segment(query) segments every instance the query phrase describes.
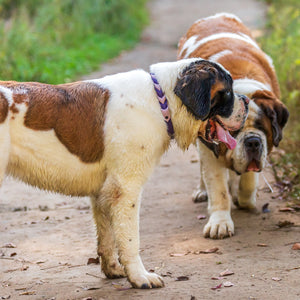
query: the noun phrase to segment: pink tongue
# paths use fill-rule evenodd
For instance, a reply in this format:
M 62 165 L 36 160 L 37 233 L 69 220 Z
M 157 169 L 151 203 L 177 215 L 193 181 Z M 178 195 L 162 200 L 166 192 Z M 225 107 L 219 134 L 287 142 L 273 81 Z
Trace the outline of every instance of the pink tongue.
M 260 170 L 257 165 L 257 164 L 253 159 L 252 163 L 251 161 L 247 168 L 247 171 L 259 172 Z
M 219 141 L 223 142 L 229 149 L 233 149 L 235 148 L 237 143 L 235 139 L 232 137 L 228 131 L 222 128 L 222 126 L 216 122 L 217 133 L 217 137 Z

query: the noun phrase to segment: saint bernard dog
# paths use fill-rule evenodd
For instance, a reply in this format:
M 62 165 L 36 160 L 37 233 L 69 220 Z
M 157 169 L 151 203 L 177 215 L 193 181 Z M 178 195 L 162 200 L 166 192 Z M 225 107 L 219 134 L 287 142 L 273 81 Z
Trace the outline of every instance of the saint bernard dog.
M 198 137 L 211 133 L 212 139 L 218 142 L 218 136 L 229 135 L 228 130 L 238 130 L 243 124 L 247 115 L 249 99 L 233 93 L 232 79 L 229 73 L 218 64 L 197 58 L 154 64 L 150 68 L 152 74 L 139 70 L 116 74 L 99 79 L 57 85 L 29 82 L 0 81 L 0 175 L 1 183 L 6 173 L 36 187 L 46 190 L 73 196 L 90 196 L 98 237 L 98 253 L 101 258 L 101 267 L 107 278 L 127 277 L 134 288 L 154 288 L 163 286 L 163 279 L 158 274 L 146 272 L 139 254 L 139 212 L 142 187 L 162 155 L 168 148 L 172 137 L 181 149 L 187 149 Z
M 277 147 L 282 137 L 282 130 L 288 119 L 289 113 L 280 100 L 280 90 L 271 58 L 263 52 L 253 38 L 249 29 L 233 14 L 221 13 L 196 21 L 188 30 L 186 35 L 182 37 L 179 43 L 178 58 L 200 57 L 207 60 L 217 62 L 229 71 L 234 81 L 233 88 L 235 93 L 246 94 L 251 100 L 249 106 L 249 115 L 243 128 L 239 131 L 234 133 L 237 143 L 235 149 L 226 148 L 224 143 L 233 146 L 236 142 L 229 138 L 221 144 L 212 143 L 206 139 L 200 138 L 205 144 L 198 142 L 198 146 L 200 157 L 200 186 L 193 196 L 194 202 L 209 201 L 208 208 L 210 215 L 209 221 L 204 228 L 204 237 L 223 238 L 234 234 L 234 225 L 230 214 L 231 198 L 238 207 L 246 209 L 255 209 L 259 173 L 264 168 L 267 156 L 272 149 L 273 145 Z

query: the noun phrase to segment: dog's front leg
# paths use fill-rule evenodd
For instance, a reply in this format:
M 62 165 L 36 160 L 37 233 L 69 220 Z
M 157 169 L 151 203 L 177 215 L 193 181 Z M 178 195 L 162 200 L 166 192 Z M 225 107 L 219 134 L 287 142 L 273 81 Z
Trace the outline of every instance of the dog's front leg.
M 101 195 L 97 197 L 92 197 L 91 200 L 93 209 L 94 219 L 96 223 L 97 237 L 97 252 L 101 259 L 101 268 L 103 272 L 107 278 L 117 278 L 126 276 L 123 266 L 119 262 L 119 258 L 118 253 L 115 242 L 115 238 L 111 224 L 111 219 L 109 206 L 110 204 L 109 200 L 110 198 L 110 191 L 106 189 L 107 184 L 105 184 L 101 191 Z
M 141 185 L 134 185 L 127 182 L 127 184 L 122 186 L 120 196 L 115 202 L 110 205 L 111 215 L 115 238 L 119 253 L 119 258 L 121 263 L 124 267 L 129 280 L 133 287 L 138 288 L 155 288 L 164 286 L 162 278 L 156 274 L 147 272 L 144 267 L 139 254 L 139 248 L 140 244 L 139 239 L 139 214 L 141 191 Z
M 256 208 L 256 198 L 257 188 L 259 177 L 259 173 L 255 172 L 249 172 L 242 174 L 240 180 L 238 194 L 238 206 L 241 208 L 251 210 L 255 210 Z
M 210 216 L 208 223 L 205 226 L 203 232 L 205 237 L 216 238 L 223 238 L 234 234 L 234 225 L 230 214 L 231 204 L 231 198 L 229 194 L 227 180 L 227 170 L 223 162 L 221 159 L 217 159 L 211 151 L 204 145 L 199 143 L 198 147 L 202 166 L 202 176 L 205 184 L 208 197 L 208 209 Z

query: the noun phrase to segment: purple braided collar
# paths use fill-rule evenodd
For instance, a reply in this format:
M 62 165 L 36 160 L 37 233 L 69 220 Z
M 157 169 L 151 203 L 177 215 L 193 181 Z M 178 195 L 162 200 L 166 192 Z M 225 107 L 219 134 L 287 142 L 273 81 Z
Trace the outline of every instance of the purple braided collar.
M 154 84 L 154 88 L 156 92 L 157 98 L 159 102 L 162 114 L 164 118 L 164 120 L 167 125 L 167 129 L 168 133 L 171 138 L 174 138 L 174 131 L 170 113 L 168 106 L 168 102 L 166 97 L 160 86 L 154 73 L 150 73 L 151 77 L 152 80 Z

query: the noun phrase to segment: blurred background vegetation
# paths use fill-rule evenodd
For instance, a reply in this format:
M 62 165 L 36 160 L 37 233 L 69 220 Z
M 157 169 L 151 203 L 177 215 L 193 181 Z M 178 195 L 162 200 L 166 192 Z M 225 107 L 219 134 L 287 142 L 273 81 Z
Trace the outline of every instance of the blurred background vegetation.
M 148 19 L 146 4 L 147 0 L 25 0 L 0 0 L 0 34 L 1 38 L 0 49 L 0 80 L 37 81 L 56 84 L 71 81 L 78 75 L 87 73 L 98 67 L 100 63 L 116 56 L 121 50 L 131 48 L 139 38 L 141 32 Z
M 273 59 L 275 67 L 278 77 L 282 94 L 281 99 L 288 107 L 290 114 L 290 118 L 287 126 L 284 131 L 284 138 L 280 145 L 284 152 L 278 152 L 271 158 L 277 176 L 278 182 L 287 195 L 291 195 L 296 202 L 300 205 L 300 186 L 299 182 L 300 174 L 300 0 L 265 0 L 269 6 L 266 31 L 264 35 L 260 40 L 262 47 Z

